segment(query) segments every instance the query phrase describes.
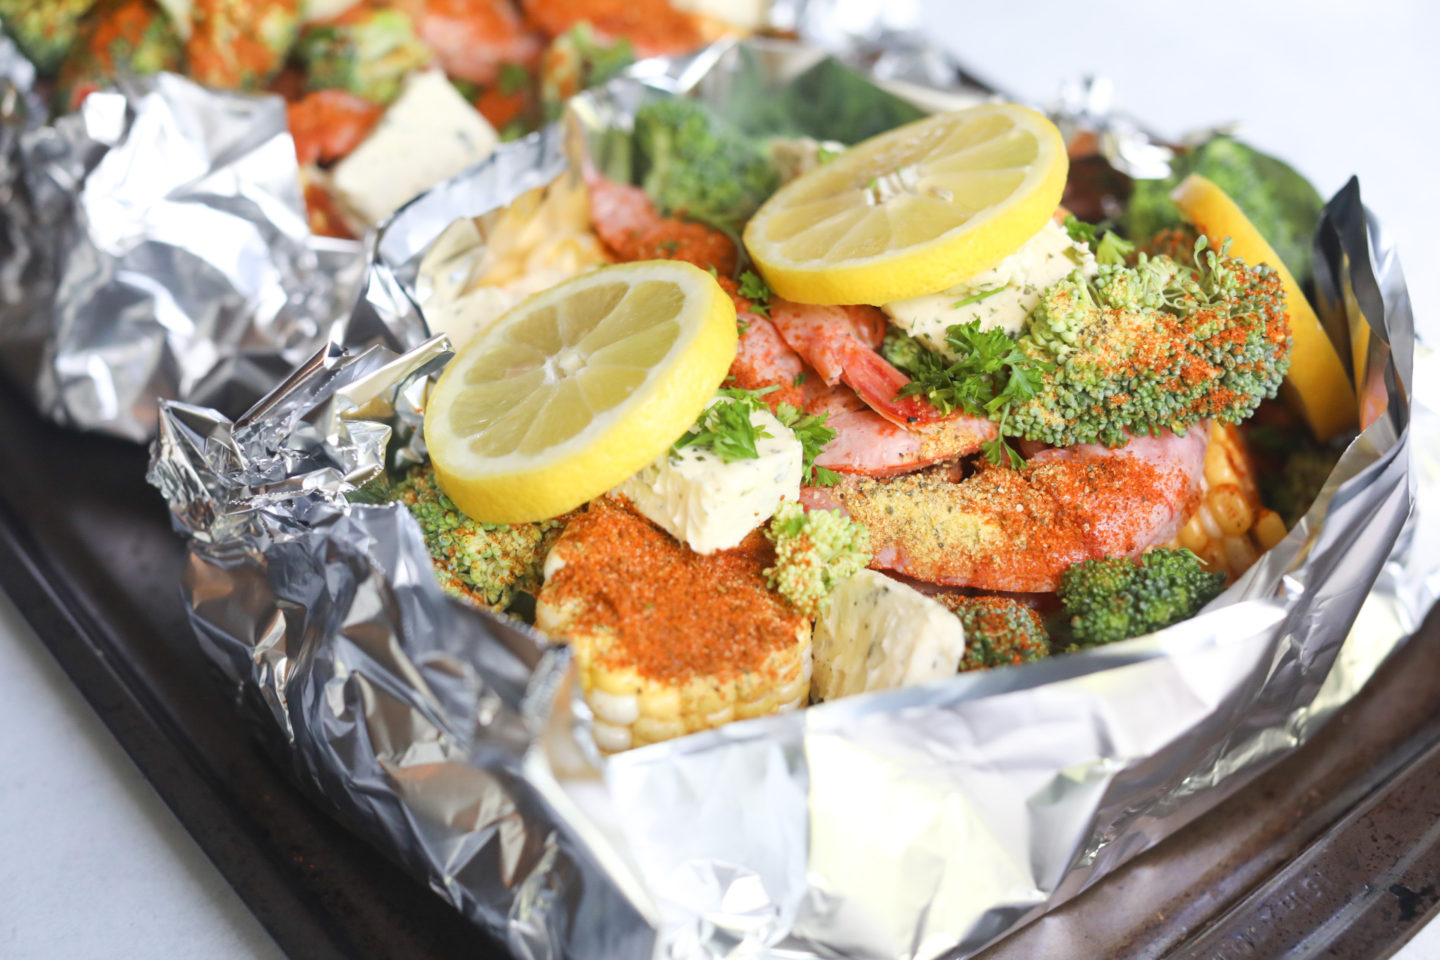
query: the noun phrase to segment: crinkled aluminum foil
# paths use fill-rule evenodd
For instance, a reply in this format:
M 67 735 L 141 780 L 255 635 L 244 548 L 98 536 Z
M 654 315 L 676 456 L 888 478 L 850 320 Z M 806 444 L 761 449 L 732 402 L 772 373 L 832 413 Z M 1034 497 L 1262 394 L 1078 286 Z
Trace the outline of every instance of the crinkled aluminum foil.
M 466 609 L 439 591 L 418 528 L 403 506 L 350 506 L 343 495 L 393 458 L 414 459 L 425 381 L 446 348 L 436 340 L 408 353 L 324 351 L 251 413 L 233 423 L 210 410 L 165 403 L 151 474 L 189 540 L 192 619 L 204 647 L 270 728 L 285 731 L 300 778 L 384 849 L 523 957 L 930 957 L 969 955 L 1190 822 L 1314 732 L 1415 628 L 1440 591 L 1440 513 L 1424 506 L 1440 495 L 1440 362 L 1427 355 L 1415 366 L 1412 318 L 1398 261 L 1352 182 L 1328 204 L 1316 247 L 1329 323 L 1343 333 L 1373 415 L 1302 522 L 1202 615 L 1160 633 L 1078 654 L 748 721 L 601 760 L 589 741 L 588 714 L 567 674 L 567 651 L 502 618 Z M 362 308 L 369 320 L 423 325 L 422 254 L 455 216 L 476 216 L 561 173 L 564 135 L 555 130 L 514 145 L 402 212 L 381 237 Z M 718 102 L 747 71 L 778 82 L 815 63 L 814 54 L 769 46 L 708 53 L 581 98 L 568 121 L 572 146 L 603 144 L 603 127 L 625 123 L 649 88 L 690 90 Z
M 170 73 L 122 82 L 120 89 L 90 95 L 78 112 L 45 124 L 43 107 L 34 94 L 34 73 L 9 40 L 0 36 L 0 312 L 0 359 L 45 415 L 63 424 L 144 441 L 155 434 L 157 397 L 178 398 L 240 413 L 328 339 L 359 345 L 345 330 L 366 262 L 361 244 L 311 237 L 300 192 L 297 163 L 281 99 L 212 92 Z

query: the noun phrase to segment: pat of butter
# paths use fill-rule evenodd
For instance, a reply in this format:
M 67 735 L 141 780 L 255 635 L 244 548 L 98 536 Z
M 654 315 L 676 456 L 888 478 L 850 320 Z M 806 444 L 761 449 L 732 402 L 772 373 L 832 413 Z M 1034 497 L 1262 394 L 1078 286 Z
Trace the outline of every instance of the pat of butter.
M 630 499 L 638 511 L 701 554 L 736 547 L 744 537 L 774 514 L 783 500 L 798 500 L 803 466 L 803 448 L 797 437 L 767 410 L 751 412 L 751 422 L 770 434 L 755 441 L 759 458 L 726 462 L 710 448 L 693 446 L 666 453 L 620 485 L 616 490 Z M 732 402 L 722 398 L 715 403 Z
M 876 571 L 865 569 L 841 581 L 832 593 L 828 607 L 816 622 L 812 636 L 813 651 L 812 699 L 829 700 L 863 692 L 911 686 L 955 676 L 965 649 L 964 631 L 959 619 L 933 599 Z
M 1049 220 L 1043 228 L 1016 251 L 991 268 L 945 291 L 888 303 L 882 307 L 895 325 L 931 349 L 954 358 L 945 340 L 947 327 L 979 320 L 983 329 L 1001 328 L 1012 337 L 1020 336 L 1026 318 L 1037 306 L 1044 290 L 1078 269 L 1092 277 L 1098 268 L 1088 246 L 1071 240 L 1064 227 Z
M 347 157 L 336 166 L 331 179 L 338 197 L 368 225 L 376 225 L 411 199 L 490 155 L 498 143 L 498 136 L 489 123 L 438 71 L 426 71 L 409 76 L 398 99 L 389 107 L 371 134 Z

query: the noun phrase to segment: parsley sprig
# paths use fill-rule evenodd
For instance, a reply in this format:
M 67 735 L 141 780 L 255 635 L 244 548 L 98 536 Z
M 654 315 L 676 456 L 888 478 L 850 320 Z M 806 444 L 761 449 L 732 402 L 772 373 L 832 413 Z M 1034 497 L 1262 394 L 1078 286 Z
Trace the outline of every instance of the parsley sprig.
M 754 272 L 746 270 L 739 277 L 738 291 L 740 295 L 751 301 L 752 312 L 767 318 L 771 315 L 769 301 L 773 293 L 764 279 Z
M 757 440 L 773 436 L 765 428 L 752 423 L 751 413 L 765 408 L 764 396 L 780 388 L 772 386 L 757 390 L 721 388 L 716 395 L 730 402 L 712 403 L 685 433 L 672 444 L 672 453 L 677 454 L 683 448 L 692 446 L 710 448 L 726 463 L 759 457 Z M 825 425 L 828 414 L 807 414 L 793 405 L 782 403 L 775 408 L 774 416 L 795 434 L 802 447 L 803 483 L 825 486 L 838 482 L 839 475 L 825 468 L 814 466 L 814 460 L 835 435 L 835 431 Z
M 793 405 L 782 403 L 775 410 L 776 417 L 793 432 L 801 443 L 803 452 L 802 467 L 802 482 L 819 486 L 829 486 L 839 481 L 841 475 L 826 468 L 815 466 L 814 461 L 824 448 L 836 436 L 836 431 L 826 426 L 829 413 L 807 414 Z
M 946 416 L 958 409 L 973 415 L 994 419 L 999 414 L 1000 428 L 997 439 L 984 445 L 985 456 L 996 464 L 1021 465 L 1020 457 L 1004 440 L 1004 424 L 1010 408 L 1033 398 L 1039 392 L 1044 374 L 1053 369 L 1054 364 L 1029 356 L 1001 329 L 982 329 L 981 320 L 948 326 L 945 340 L 956 360 L 952 362 L 908 336 L 893 333 L 887 337 L 883 349 L 886 358 L 913 378 L 900 391 L 899 396 L 924 395 Z
M 690 446 L 710 448 L 726 463 L 744 459 L 757 459 L 759 455 L 756 445 L 758 439 L 772 436 L 763 426 L 756 426 L 751 420 L 751 413 L 764 407 L 763 396 L 779 388 L 774 386 L 755 391 L 738 388 L 721 388 L 716 395 L 732 402 L 711 403 L 701 414 L 695 423 L 672 444 L 672 453 Z
M 1099 264 L 1121 266 L 1128 262 L 1128 257 L 1135 252 L 1135 244 L 1122 238 L 1112 230 L 1105 228 L 1103 224 L 1092 224 L 1081 221 L 1072 214 L 1067 216 L 1064 222 L 1065 229 L 1072 240 L 1078 243 L 1085 243 L 1091 247 Z M 1102 228 L 1105 232 L 1100 236 Z

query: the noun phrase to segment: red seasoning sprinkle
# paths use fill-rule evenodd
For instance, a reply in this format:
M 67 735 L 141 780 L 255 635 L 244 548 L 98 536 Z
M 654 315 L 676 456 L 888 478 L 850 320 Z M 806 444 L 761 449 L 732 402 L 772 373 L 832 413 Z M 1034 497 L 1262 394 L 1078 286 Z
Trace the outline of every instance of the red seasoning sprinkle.
M 596 656 L 598 664 L 612 670 L 631 668 L 646 679 L 664 683 L 682 683 L 701 676 L 725 681 L 763 669 L 770 654 L 793 647 L 806 619 L 766 587 L 763 570 L 774 562 L 773 548 L 759 531 L 752 532 L 737 548 L 706 555 L 697 554 L 630 508 L 623 500 L 604 498 L 569 523 L 555 547 L 566 563 L 550 577 L 543 591 L 545 603 L 575 611 L 569 632 L 613 631 L 621 639 Z

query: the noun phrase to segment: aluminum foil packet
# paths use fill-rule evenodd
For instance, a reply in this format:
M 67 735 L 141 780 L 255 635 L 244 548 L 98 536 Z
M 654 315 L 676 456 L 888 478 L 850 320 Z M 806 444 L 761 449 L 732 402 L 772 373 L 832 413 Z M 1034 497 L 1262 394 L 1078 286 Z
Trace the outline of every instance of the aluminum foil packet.
M 280 99 L 209 91 L 173 74 L 121 80 L 117 89 L 92 94 L 77 112 L 50 121 L 34 89 L 35 74 L 8 38 L 0 36 L 0 360 L 44 415 L 65 425 L 143 441 L 155 435 L 158 397 L 185 399 L 239 414 L 329 339 L 359 345 L 346 329 L 365 266 L 364 246 L 310 235 L 284 105 Z
M 151 472 L 190 548 L 185 588 L 199 640 L 269 735 L 286 737 L 298 777 L 354 826 L 521 957 L 962 957 L 976 952 L 1190 822 L 1310 736 L 1412 632 L 1440 592 L 1440 361 L 1417 355 L 1410 308 L 1398 259 L 1353 181 L 1327 204 L 1316 242 L 1322 307 L 1357 379 L 1367 419 L 1304 520 L 1200 616 L 1149 636 L 1018 667 L 966 674 L 927 686 L 865 695 L 745 722 L 604 758 L 593 749 L 589 714 L 573 683 L 568 652 L 515 621 L 467 608 L 441 593 L 417 525 L 403 506 L 349 503 L 346 495 L 384 468 L 418 460 L 427 382 L 448 351 L 443 335 L 401 354 L 378 346 L 357 354 L 328 346 L 239 421 L 188 404 L 163 403 Z M 567 185 L 578 162 L 624 167 L 618 132 L 647 97 L 695 94 L 719 109 L 807 95 L 806 79 L 838 67 L 810 49 L 760 44 L 716 47 L 692 58 L 659 63 L 576 100 L 564 125 L 514 144 L 403 210 L 380 236 L 357 319 L 422 331 L 456 301 L 511 204 Z
M 415 346 L 414 330 L 352 327 L 348 323 L 367 259 L 362 244 L 311 236 L 297 179 L 298 169 L 280 98 L 207 91 L 176 75 L 120 79 L 117 89 L 95 94 L 75 114 L 51 119 L 36 91 L 36 72 L 9 39 L 0 34 L 0 363 L 46 416 L 64 425 L 142 441 L 155 436 L 158 398 L 183 400 L 238 415 L 323 344 Z M 921 12 L 914 0 L 881 4 L 868 0 L 761 0 L 754 13 L 763 29 L 791 33 L 902 83 L 931 82 L 954 75 L 949 56 L 912 42 Z

